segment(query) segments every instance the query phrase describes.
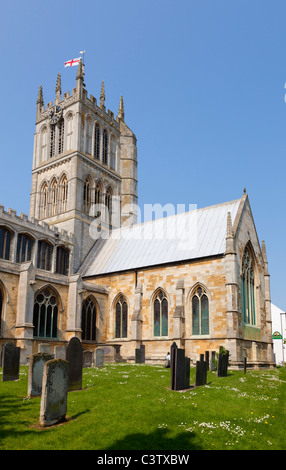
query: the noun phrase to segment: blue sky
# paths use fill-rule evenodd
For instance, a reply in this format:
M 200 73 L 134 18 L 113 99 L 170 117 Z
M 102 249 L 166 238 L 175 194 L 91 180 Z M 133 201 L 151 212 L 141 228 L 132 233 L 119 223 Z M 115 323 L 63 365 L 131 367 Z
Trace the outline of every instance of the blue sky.
M 285 181 L 286 159 L 286 104 L 284 99 L 286 76 L 286 0 L 144 0 L 75 1 L 11 0 L 1 4 L 1 20 L 0 37 L 2 64 L 0 78 L 1 165 L 0 182 L 0 204 L 25 213 L 29 212 L 33 142 L 38 88 L 42 83 L 45 103 L 54 100 L 57 73 L 61 72 L 63 93 L 75 87 L 76 67 L 64 68 L 65 61 L 79 56 L 79 51 L 85 49 L 86 75 L 85 80 L 87 91 L 99 99 L 101 80 L 105 82 L 106 106 L 117 114 L 120 96 L 124 96 L 125 120 L 138 138 L 139 204 L 196 204 L 201 207 L 239 198 L 245 186 L 248 193 L 260 242 L 265 239 L 271 277 L 272 302 L 286 311 L 285 267 L 286 263 Z

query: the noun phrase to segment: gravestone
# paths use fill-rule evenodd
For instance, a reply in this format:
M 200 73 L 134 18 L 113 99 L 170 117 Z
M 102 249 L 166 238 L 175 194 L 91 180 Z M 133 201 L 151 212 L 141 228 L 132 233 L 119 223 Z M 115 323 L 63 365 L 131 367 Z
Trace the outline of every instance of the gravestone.
M 61 422 L 65 420 L 67 408 L 68 383 L 69 381 L 69 365 L 68 361 L 57 359 L 53 359 L 44 363 L 44 365 L 40 415 L 40 424 L 43 426 L 50 426 Z
M 206 385 L 207 381 L 207 365 L 206 361 L 203 361 L 201 360 L 196 362 L 196 371 L 195 384 L 196 388 L 198 386 Z
M 92 367 L 92 358 L 93 354 L 92 351 L 86 350 L 84 350 L 83 353 L 83 366 L 84 368 L 88 368 Z
M 2 352 L 3 355 L 2 360 L 2 368 L 3 366 L 2 375 L 2 381 L 14 381 L 19 379 L 20 356 L 20 347 L 16 347 L 12 342 L 7 342 L 4 346 Z
M 42 392 L 43 372 L 45 362 L 53 359 L 53 355 L 45 353 L 37 353 L 29 356 L 29 362 L 28 385 L 28 397 L 36 396 L 40 396 Z
M 190 387 L 190 359 L 191 358 L 185 357 L 185 378 L 184 389 L 186 389 Z
M 209 351 L 205 351 L 205 361 L 207 364 L 207 370 L 209 370 L 209 366 L 210 360 Z
M 50 344 L 46 343 L 40 343 L 38 346 L 38 352 L 41 353 L 45 353 L 50 354 L 51 350 L 50 349 Z
M 66 360 L 66 347 L 64 346 L 55 346 L 54 351 L 54 358 L 57 359 L 61 359 Z
M 185 350 L 175 347 L 171 347 L 171 390 L 181 390 L 185 389 L 186 381 L 186 365 Z
M 135 351 L 135 363 L 137 363 L 141 364 L 145 363 L 145 345 L 141 345 L 140 348 L 136 348 Z
M 214 371 L 216 367 L 216 355 L 215 351 L 211 351 L 210 369 L 212 371 Z
M 246 374 L 247 366 L 247 358 L 246 357 L 242 358 L 244 359 L 244 374 Z
M 95 355 L 96 355 L 95 364 L 96 367 L 99 368 L 103 367 L 104 361 L 104 350 L 99 348 L 97 350 L 96 348 Z
M 218 356 L 217 375 L 219 377 L 226 377 L 227 375 L 228 367 L 229 353 L 227 350 L 226 354 L 224 354 L 220 352 Z
M 67 347 L 66 354 L 66 359 L 69 363 L 69 378 L 68 387 L 69 391 L 82 389 L 82 378 L 83 356 L 83 349 L 80 341 L 77 337 L 73 337 L 69 342 Z

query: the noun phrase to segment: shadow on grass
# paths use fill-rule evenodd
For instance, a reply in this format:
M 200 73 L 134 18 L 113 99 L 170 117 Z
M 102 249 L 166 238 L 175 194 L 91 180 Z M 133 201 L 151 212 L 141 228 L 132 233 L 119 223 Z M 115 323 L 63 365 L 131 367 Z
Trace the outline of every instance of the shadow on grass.
M 106 450 L 176 450 L 201 450 L 201 447 L 191 442 L 195 436 L 194 432 L 182 433 L 174 437 L 168 436 L 169 432 L 167 429 L 159 429 L 149 434 L 137 433 L 128 435 L 123 438 L 116 441 L 110 446 Z

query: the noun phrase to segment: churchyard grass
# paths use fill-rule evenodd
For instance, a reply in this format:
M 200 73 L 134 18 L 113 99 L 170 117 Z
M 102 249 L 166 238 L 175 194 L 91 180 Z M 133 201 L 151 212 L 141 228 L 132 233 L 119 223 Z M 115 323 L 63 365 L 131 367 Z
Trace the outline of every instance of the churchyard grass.
M 43 428 L 39 427 L 40 397 L 27 398 L 28 366 L 21 366 L 19 380 L 14 382 L 3 382 L 0 374 L 0 450 L 49 450 L 53 449 L 70 450 L 134 450 L 228 450 L 232 449 L 273 450 L 285 450 L 286 368 L 270 370 L 241 372 L 228 370 L 228 377 L 217 377 L 215 372 L 208 371 L 207 385 L 179 392 L 170 390 L 170 370 L 158 365 L 136 364 L 105 364 L 103 368 L 83 369 L 83 390 L 68 392 L 67 420 L 63 423 L 52 427 Z M 191 368 L 191 384 L 195 383 L 195 368 Z

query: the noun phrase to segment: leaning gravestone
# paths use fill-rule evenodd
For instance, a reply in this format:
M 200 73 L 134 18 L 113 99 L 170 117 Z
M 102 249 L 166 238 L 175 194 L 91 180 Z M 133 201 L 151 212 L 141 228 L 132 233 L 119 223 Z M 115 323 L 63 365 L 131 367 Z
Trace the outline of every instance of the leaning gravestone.
M 2 368 L 3 366 L 2 375 L 2 381 L 14 381 L 19 379 L 20 356 L 20 347 L 16 347 L 12 342 L 9 342 L 4 345 L 2 352 L 3 355 L 2 360 Z
M 83 349 L 80 341 L 77 337 L 73 337 L 69 342 L 66 352 L 66 359 L 69 363 L 69 378 L 68 387 L 69 391 L 82 389 L 82 378 L 83 356 Z
M 67 361 L 59 359 L 54 359 L 46 362 L 44 365 L 40 415 L 40 424 L 43 426 L 50 426 L 56 424 L 65 420 L 67 408 L 68 382 L 69 378 L 69 364 Z
M 104 350 L 102 349 L 96 349 L 95 354 L 96 355 L 95 364 L 96 367 L 99 368 L 103 367 L 104 361 Z
M 36 396 L 40 396 L 42 392 L 43 372 L 44 368 L 44 364 L 48 361 L 53 359 L 53 355 L 45 353 L 37 353 L 30 356 L 29 361 L 28 385 L 28 397 Z

